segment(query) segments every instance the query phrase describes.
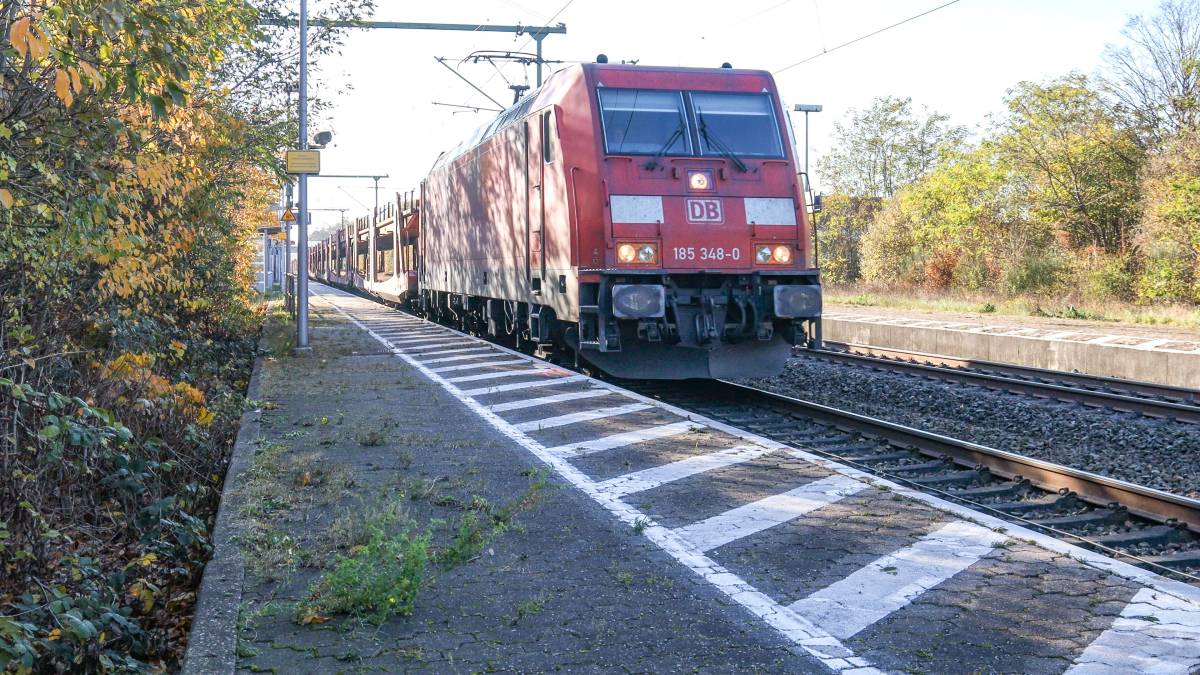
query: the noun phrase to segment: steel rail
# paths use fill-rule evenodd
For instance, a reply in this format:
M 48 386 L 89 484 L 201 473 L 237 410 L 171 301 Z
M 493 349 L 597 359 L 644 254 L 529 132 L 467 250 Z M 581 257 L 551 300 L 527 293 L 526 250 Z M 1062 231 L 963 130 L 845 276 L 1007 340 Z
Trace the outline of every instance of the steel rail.
M 848 431 L 860 432 L 927 455 L 947 457 L 965 466 L 983 466 L 996 475 L 1011 479 L 1024 478 L 1039 488 L 1052 492 L 1065 488 L 1076 493 L 1080 499 L 1101 507 L 1117 503 L 1126 507 L 1130 513 L 1158 522 L 1177 521 L 1193 532 L 1200 533 L 1200 500 L 1195 499 L 1004 451 L 787 396 L 719 379 L 720 384 L 740 396 L 758 399 Z
M 898 372 L 914 373 L 947 380 L 1016 392 L 1063 401 L 1076 402 L 1200 425 L 1200 391 L 1180 387 L 1003 364 L 854 344 L 844 344 L 842 349 L 803 350 L 797 353 L 822 359 L 888 369 Z M 1041 381 L 1046 379 L 1075 383 L 1080 386 Z M 980 372 L 972 369 L 994 370 L 998 373 Z M 1147 396 L 1160 396 L 1174 400 L 1163 400 Z M 1023 376 L 1015 377 L 999 373 Z

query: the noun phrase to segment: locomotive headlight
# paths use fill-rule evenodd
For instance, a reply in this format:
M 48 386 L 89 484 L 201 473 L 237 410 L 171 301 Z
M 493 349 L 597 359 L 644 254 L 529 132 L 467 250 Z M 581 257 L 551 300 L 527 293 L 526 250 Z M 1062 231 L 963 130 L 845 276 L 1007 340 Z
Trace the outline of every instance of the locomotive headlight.
M 712 186 L 712 181 L 709 173 L 705 171 L 693 171 L 688 173 L 688 181 L 690 189 L 696 191 L 708 191 Z
M 790 247 L 786 245 L 779 245 L 774 247 L 772 254 L 772 257 L 775 262 L 781 264 L 786 264 L 792 261 L 792 253 Z
M 659 260 L 659 249 L 657 243 L 635 242 L 624 242 L 617 245 L 617 259 L 618 263 L 645 265 L 657 264 Z
M 652 264 L 657 262 L 658 256 L 657 246 L 653 244 L 643 244 L 638 248 L 637 257 L 639 262 L 645 264 Z
M 760 264 L 766 264 L 771 262 L 772 256 L 772 248 L 768 245 L 760 245 L 756 247 L 756 261 Z

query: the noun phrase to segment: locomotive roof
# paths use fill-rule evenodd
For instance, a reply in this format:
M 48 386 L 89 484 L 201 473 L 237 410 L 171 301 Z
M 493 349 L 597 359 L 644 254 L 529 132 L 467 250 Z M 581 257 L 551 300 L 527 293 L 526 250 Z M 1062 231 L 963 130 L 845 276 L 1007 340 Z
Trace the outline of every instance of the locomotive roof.
M 539 88 L 530 91 L 516 103 L 499 113 L 492 120 L 476 129 L 473 134 L 439 156 L 432 168 L 436 168 L 448 164 L 489 138 L 497 134 L 528 115 L 532 110 L 554 103 L 569 86 L 569 81 L 583 78 L 593 82 L 604 73 L 671 75 L 697 75 L 720 76 L 739 75 L 772 79 L 769 71 L 753 69 L 738 69 L 715 67 L 710 68 L 671 66 L 648 66 L 632 64 L 587 63 L 570 65 L 551 74 Z

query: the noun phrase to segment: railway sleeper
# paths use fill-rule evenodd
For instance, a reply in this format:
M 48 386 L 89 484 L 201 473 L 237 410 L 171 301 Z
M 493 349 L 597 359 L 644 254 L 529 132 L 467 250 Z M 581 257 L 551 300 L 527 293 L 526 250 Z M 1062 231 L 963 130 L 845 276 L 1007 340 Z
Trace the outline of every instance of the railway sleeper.
M 910 474 L 938 474 L 952 472 L 958 467 L 951 462 L 944 459 L 937 459 L 935 460 L 912 464 L 887 464 L 877 467 L 879 470 L 894 474 L 906 476 Z M 911 453 L 907 453 L 903 456 L 906 458 L 912 457 Z
M 1181 570 L 1191 570 L 1200 569 L 1200 548 L 1167 554 L 1150 556 L 1141 556 L 1141 560 L 1133 561 L 1133 564 L 1144 567 L 1155 565 Z
M 1100 508 L 1095 508 L 1082 513 L 1034 519 L 1037 524 L 1067 530 L 1109 525 L 1121 525 L 1129 520 L 1129 515 L 1125 507 L 1119 505 L 1114 507 Z
M 1038 499 L 1010 501 L 988 504 L 989 508 L 1020 516 L 1042 513 L 1075 510 L 1085 507 L 1084 503 L 1078 500 L 1074 493 L 1066 495 L 1045 495 Z
M 952 471 L 936 475 L 913 477 L 906 479 L 921 485 L 942 489 L 955 486 L 969 486 L 981 484 L 993 479 L 995 477 L 986 469 L 972 469 L 974 470 Z
M 1165 545 L 1176 542 L 1186 541 L 1190 536 L 1185 529 L 1177 525 L 1156 525 L 1128 531 L 1088 537 L 1091 542 L 1114 548 L 1143 544 L 1156 545 Z
M 868 465 L 872 465 L 906 459 L 912 457 L 912 453 L 907 451 L 894 451 L 892 452 L 878 453 L 855 455 L 851 454 L 839 453 L 839 457 L 844 460 Z M 869 450 L 873 447 L 877 448 L 878 445 L 860 449 Z M 853 448 L 857 451 L 860 448 Z
M 988 485 L 957 490 L 953 492 L 954 496 L 976 501 L 992 499 L 1010 499 L 1014 500 L 1020 497 L 1034 492 L 1032 485 L 1027 479 L 1019 478 L 1010 482 L 997 485 Z

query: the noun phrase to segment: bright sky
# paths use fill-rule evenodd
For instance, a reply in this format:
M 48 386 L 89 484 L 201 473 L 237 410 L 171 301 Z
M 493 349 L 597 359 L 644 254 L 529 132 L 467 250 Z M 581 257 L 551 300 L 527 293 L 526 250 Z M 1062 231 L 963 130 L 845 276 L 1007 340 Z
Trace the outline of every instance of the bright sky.
M 1096 72 L 1106 44 L 1117 43 L 1129 15 L 1154 13 L 1158 0 L 963 0 L 931 14 L 775 75 L 785 103 L 822 103 L 824 111 L 809 118 L 812 163 L 829 145 L 833 121 L 883 95 L 911 97 L 915 103 L 950 115 L 954 122 L 980 129 L 999 108 L 1006 90 L 1021 80 L 1042 80 L 1072 71 Z M 565 22 L 568 33 L 545 38 L 545 58 L 589 62 L 603 52 L 615 63 L 627 58 L 648 65 L 718 66 L 725 60 L 737 67 L 777 70 L 839 44 L 943 4 L 947 0 L 671 0 L 444 0 L 438 3 L 379 0 L 375 20 L 538 25 Z M 390 174 L 381 184 L 380 199 L 416 187 L 439 153 L 491 119 L 493 113 L 454 112 L 433 102 L 486 106 L 492 104 L 433 60 L 436 55 L 458 60 L 475 50 L 533 49 L 528 40 L 501 33 L 379 30 L 350 32 L 341 55 L 324 59 L 313 93 L 334 103 L 320 127 L 334 130 L 334 144 L 323 153 L 324 174 Z M 310 181 L 310 208 L 348 209 L 347 217 L 367 214 L 373 199 L 371 181 L 324 178 Z M 534 69 L 508 63 L 501 76 L 489 63 L 463 63 L 459 71 L 506 105 L 512 98 L 508 83 L 533 83 Z M 314 226 L 338 221 L 338 212 L 313 212 Z M 796 133 L 803 138 L 803 114 L 796 114 Z

